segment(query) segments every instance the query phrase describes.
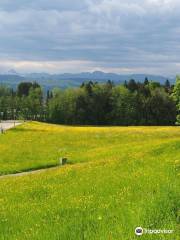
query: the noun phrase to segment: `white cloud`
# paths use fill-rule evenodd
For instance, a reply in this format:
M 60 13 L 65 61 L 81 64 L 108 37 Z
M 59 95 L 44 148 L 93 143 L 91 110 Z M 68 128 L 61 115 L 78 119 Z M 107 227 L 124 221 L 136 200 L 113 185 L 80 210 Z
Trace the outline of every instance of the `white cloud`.
M 132 71 L 136 72 L 142 70 L 163 73 L 176 73 L 179 67 L 180 57 L 179 37 L 180 21 L 179 11 L 180 1 L 174 0 L 84 0 L 69 0 L 63 1 L 55 0 L 51 1 L 47 0 L 18 0 L 14 1 L 8 0 L 1 0 L 0 5 L 0 61 L 10 61 L 14 68 L 38 71 L 38 69 L 52 71 L 69 71 L 97 69 L 108 69 L 112 71 Z M 19 66 L 17 62 L 21 63 Z
M 72 61 L 28 61 L 8 60 L 3 60 L 5 61 L 0 61 L 0 67 L 1 71 L 4 70 L 15 69 L 19 72 L 23 73 L 28 72 L 28 73 L 33 72 L 42 72 L 46 71 L 50 73 L 69 72 L 67 71 L 74 72 L 85 71 L 87 68 L 89 71 L 93 68 L 91 67 L 95 67 L 93 62 L 87 61 L 76 60 Z

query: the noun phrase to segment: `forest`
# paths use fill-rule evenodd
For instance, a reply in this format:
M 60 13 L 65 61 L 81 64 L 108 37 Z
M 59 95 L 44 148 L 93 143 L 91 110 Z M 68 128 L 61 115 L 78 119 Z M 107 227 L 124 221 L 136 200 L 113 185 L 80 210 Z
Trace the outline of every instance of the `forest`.
M 123 83 L 125 84 L 116 85 L 110 80 L 103 84 L 91 81 L 83 82 L 81 86 L 76 88 L 70 88 L 64 89 L 56 88 L 50 91 L 44 92 L 42 87 L 37 82 L 23 82 L 18 85 L 16 90 L 2 85 L 0 87 L 0 119 L 3 120 L 13 119 L 34 120 L 59 124 L 76 125 L 114 125 L 121 126 L 146 125 L 151 126 L 156 125 L 160 126 L 167 125 L 176 125 L 180 124 L 180 77 L 177 76 L 175 85 L 172 85 L 168 80 L 163 84 L 145 79 L 144 82 L 137 82 L 132 79 Z

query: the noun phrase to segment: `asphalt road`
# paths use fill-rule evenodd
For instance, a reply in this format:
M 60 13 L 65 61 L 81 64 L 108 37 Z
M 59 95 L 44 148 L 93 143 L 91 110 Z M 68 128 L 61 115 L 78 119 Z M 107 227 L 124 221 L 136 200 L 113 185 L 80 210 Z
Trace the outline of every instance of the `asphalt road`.
M 2 121 L 0 124 L 0 130 L 3 129 L 3 130 L 7 130 L 15 127 L 16 126 L 20 125 L 23 123 L 18 121 L 8 120 L 10 121 Z

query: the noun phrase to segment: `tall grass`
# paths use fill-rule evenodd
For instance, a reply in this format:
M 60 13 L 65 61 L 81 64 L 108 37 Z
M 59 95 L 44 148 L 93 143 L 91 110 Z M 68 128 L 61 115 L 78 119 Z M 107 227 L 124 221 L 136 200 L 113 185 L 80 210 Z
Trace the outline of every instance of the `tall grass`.
M 0 136 L 0 154 L 4 157 L 0 159 L 1 173 L 20 171 L 24 168 L 42 166 L 56 162 L 59 156 L 67 156 L 71 164 L 58 169 L 25 176 L 4 178 L 0 178 L 0 239 L 24 240 L 29 239 L 37 240 L 62 239 L 78 239 L 99 240 L 113 239 L 132 240 L 137 238 L 134 233 L 134 229 L 138 226 L 151 229 L 171 229 L 175 232 L 170 235 L 143 235 L 140 239 L 179 239 L 178 227 L 180 198 L 178 177 L 180 164 L 180 131 L 178 127 L 132 127 L 128 128 L 114 127 L 110 128 L 82 127 L 71 127 L 34 123 L 30 123 L 8 132 L 4 136 Z

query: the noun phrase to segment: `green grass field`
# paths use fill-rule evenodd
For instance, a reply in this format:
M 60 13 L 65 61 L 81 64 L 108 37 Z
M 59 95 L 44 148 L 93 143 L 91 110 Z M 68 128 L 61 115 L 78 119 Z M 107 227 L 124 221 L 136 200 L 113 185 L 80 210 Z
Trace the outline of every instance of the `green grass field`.
M 142 235 L 140 239 L 168 239 L 175 240 L 179 239 L 180 201 L 179 181 L 180 155 L 180 127 L 69 127 L 38 123 L 34 122 L 25 124 L 14 129 L 7 131 L 4 135 L 0 135 L 0 175 L 57 165 L 59 157 L 66 157 L 70 160 L 68 165 L 62 167 L 24 176 L 6 177 L 0 177 L 0 240 L 81 240 L 85 239 L 92 240 L 128 240 L 139 239 L 134 233 L 134 229 L 138 226 L 151 229 L 174 229 L 174 234 Z

